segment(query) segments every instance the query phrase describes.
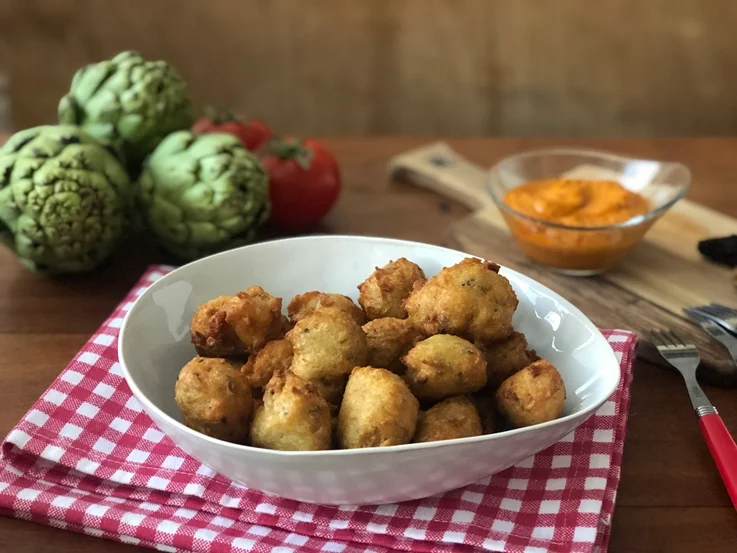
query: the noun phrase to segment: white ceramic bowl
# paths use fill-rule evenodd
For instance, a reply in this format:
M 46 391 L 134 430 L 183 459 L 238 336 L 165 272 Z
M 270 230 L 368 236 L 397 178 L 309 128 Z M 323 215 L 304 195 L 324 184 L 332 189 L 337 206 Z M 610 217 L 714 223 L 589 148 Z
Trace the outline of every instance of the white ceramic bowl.
M 357 299 L 357 287 L 376 267 L 403 256 L 419 264 L 429 277 L 468 256 L 464 253 L 426 244 L 378 238 L 346 236 L 320 236 L 265 242 L 221 253 L 183 266 L 157 281 L 138 298 L 126 317 L 120 332 L 119 355 L 125 377 L 135 397 L 163 432 L 186 452 L 226 477 L 242 485 L 295 500 L 326 504 L 374 504 L 416 499 L 454 489 L 488 477 L 552 445 L 585 421 L 614 392 L 621 374 L 614 352 L 599 331 L 577 308 L 551 290 L 517 272 L 502 267 L 501 273 L 510 280 L 520 300 L 514 319 L 515 327 L 526 335 L 531 347 L 558 367 L 568 392 L 563 418 L 542 425 L 472 438 L 379 448 L 317 452 L 280 452 L 227 443 L 198 433 L 183 425 L 174 397 L 174 385 L 179 370 L 195 353 L 189 341 L 189 321 L 198 304 L 222 294 L 233 294 L 252 285 L 260 285 L 270 293 L 284 298 L 284 307 L 294 295 L 311 290 L 341 293 Z

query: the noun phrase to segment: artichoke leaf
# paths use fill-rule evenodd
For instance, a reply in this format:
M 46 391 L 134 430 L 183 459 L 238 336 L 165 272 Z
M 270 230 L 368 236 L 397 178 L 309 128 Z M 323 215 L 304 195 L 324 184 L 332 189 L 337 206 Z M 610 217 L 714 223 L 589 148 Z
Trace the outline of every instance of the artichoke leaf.
M 208 181 L 215 181 L 218 179 L 230 168 L 232 156 L 226 153 L 221 153 L 201 158 L 199 166 L 198 177 L 199 180 Z
M 183 210 L 177 205 L 160 197 L 153 197 L 149 206 L 151 214 L 151 221 L 165 221 L 172 222 L 176 224 L 183 222 L 184 218 Z
M 188 149 L 190 145 L 195 142 L 195 137 L 190 133 L 186 131 L 180 131 L 169 134 L 159 145 L 149 159 L 150 164 L 156 163 L 156 159 L 165 159 L 172 155 L 181 153 Z
M 121 95 L 128 92 L 133 82 L 129 70 L 125 70 L 123 64 L 118 66 L 118 70 L 113 71 L 109 78 L 105 83 L 105 88 L 117 95 Z M 121 99 L 121 104 L 124 104 Z
M 197 140 L 190 145 L 187 154 L 201 160 L 209 156 L 216 156 L 219 154 L 224 154 L 228 155 L 232 158 L 238 156 L 240 152 L 247 153 L 239 139 L 233 135 L 222 133 L 207 133 L 209 134 L 200 135 Z
M 188 226 L 185 222 L 174 218 L 168 219 L 158 215 L 149 221 L 150 228 L 163 240 L 171 244 L 185 244 L 189 241 L 190 233 Z
M 129 113 L 119 118 L 117 126 L 118 136 L 122 137 L 125 140 L 131 141 L 142 140 L 150 130 L 146 124 L 146 119 L 143 115 L 135 113 Z
M 226 230 L 219 228 L 211 222 L 201 222 L 193 221 L 188 223 L 190 230 L 190 239 L 191 243 L 199 247 L 209 247 L 223 241 L 228 239 L 230 236 Z
M 34 140 L 38 136 L 39 132 L 36 128 L 31 128 L 20 131 L 10 137 L 0 148 L 0 154 L 7 154 L 21 151 L 25 146 Z
M 4 188 L 9 184 L 11 175 L 14 167 L 14 161 L 7 157 L 0 156 L 0 189 Z
M 194 186 L 197 182 L 196 176 L 197 172 L 197 161 L 185 158 L 179 162 L 180 158 L 176 157 L 163 163 L 158 164 L 158 168 L 162 172 L 155 177 L 154 184 L 157 193 L 174 201 L 185 191 Z
M 254 223 L 254 215 L 246 215 L 240 214 L 238 215 L 219 219 L 218 223 L 219 227 L 223 229 L 231 235 L 236 235 L 245 231 Z
M 9 231 L 14 232 L 16 227 L 16 223 L 20 213 L 14 200 L 12 188 L 8 187 L 0 189 L 0 231 L 5 232 Z
M 122 114 L 122 110 L 116 94 L 112 91 L 107 89 L 103 89 L 89 100 L 85 105 L 86 117 L 96 122 L 94 124 L 106 123 L 112 125 L 115 129 L 115 123 Z
M 214 217 L 217 212 L 218 206 L 213 203 L 213 199 L 214 195 L 212 189 L 204 183 L 197 183 L 197 184 L 185 190 L 181 195 L 179 199 L 178 204 L 181 208 L 185 218 L 195 221 L 208 221 Z
M 62 97 L 59 103 L 58 110 L 59 123 L 67 125 L 75 125 L 82 119 L 83 115 L 81 107 L 74 98 L 72 95 L 67 95 Z
M 109 62 L 101 62 L 103 63 L 90 64 L 76 72 L 73 78 L 72 84 L 74 92 L 72 96 L 76 104 L 83 104 L 90 100 L 97 92 L 106 80 L 114 71 L 114 65 Z

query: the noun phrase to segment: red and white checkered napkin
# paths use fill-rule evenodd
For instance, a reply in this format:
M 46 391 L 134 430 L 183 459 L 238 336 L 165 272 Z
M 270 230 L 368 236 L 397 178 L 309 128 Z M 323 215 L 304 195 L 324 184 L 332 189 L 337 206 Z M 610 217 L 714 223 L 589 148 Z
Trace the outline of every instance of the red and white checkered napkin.
M 439 496 L 395 505 L 338 507 L 305 504 L 263 494 L 228 481 L 183 452 L 161 433 L 132 396 L 122 376 L 116 353 L 117 335 L 125 313 L 145 287 L 166 273 L 170 268 L 152 267 L 93 337 L 4 440 L 0 462 L 0 513 L 127 543 L 139 544 L 165 551 L 225 552 L 266 551 L 278 546 L 282 552 L 379 552 L 398 550 L 436 553 L 485 550 L 533 553 L 602 551 L 606 549 L 620 470 L 628 406 L 635 335 L 620 331 L 603 331 L 622 362 L 623 380 L 615 393 L 592 418 L 558 444 L 491 478 Z

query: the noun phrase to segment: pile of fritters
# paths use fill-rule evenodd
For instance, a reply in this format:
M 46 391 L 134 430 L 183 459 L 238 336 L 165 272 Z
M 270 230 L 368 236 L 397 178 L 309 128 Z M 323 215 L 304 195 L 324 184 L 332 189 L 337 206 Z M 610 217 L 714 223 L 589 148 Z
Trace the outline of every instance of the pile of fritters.
M 512 328 L 512 317 L 519 302 L 508 280 L 499 274 L 497 265 L 470 257 L 428 279 L 419 266 L 403 257 L 375 270 L 359 287 L 358 305 L 345 295 L 312 291 L 293 297 L 282 316 L 282 301 L 256 285 L 233 296 L 221 296 L 199 306 L 191 321 L 191 339 L 198 355 L 180 371 L 174 394 L 186 425 L 211 437 L 275 450 L 317 450 L 377 447 L 453 439 L 492 433 L 506 425 L 517 427 L 539 424 L 561 416 L 567 391 L 556 368 L 529 349 L 525 336 Z

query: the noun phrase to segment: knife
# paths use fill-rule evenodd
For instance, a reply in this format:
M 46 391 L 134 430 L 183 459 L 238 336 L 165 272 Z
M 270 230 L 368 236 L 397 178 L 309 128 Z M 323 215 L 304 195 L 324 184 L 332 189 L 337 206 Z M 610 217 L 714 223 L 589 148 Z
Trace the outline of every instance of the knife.
M 720 326 L 711 320 L 693 313 L 689 313 L 690 317 L 696 322 L 712 337 L 721 343 L 726 348 L 735 364 L 737 365 L 737 338 L 727 332 Z

